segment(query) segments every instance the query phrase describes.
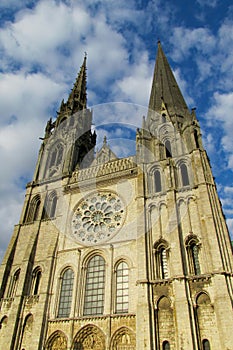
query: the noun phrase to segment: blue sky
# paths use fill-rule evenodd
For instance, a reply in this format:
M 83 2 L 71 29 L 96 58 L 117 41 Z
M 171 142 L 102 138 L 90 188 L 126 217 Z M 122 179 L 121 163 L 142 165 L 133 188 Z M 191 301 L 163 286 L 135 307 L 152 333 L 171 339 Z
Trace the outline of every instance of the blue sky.
M 231 0 L 152 0 L 148 1 L 138 0 L 88 0 L 84 1 L 60 0 L 1 0 L 0 5 L 0 151 L 1 170 L 0 175 L 0 218 L 1 222 L 0 241 L 0 255 L 2 256 L 12 233 L 13 225 L 17 223 L 23 204 L 25 183 L 31 179 L 40 144 L 39 137 L 43 136 L 46 122 L 50 117 L 55 117 L 62 98 L 66 99 L 82 63 L 84 52 L 88 52 L 88 102 L 90 106 L 113 102 L 128 102 L 146 107 L 148 103 L 158 38 L 159 38 L 189 107 L 197 107 L 197 116 L 201 124 L 204 143 L 210 159 L 230 231 L 233 233 L 233 187 L 232 180 L 233 158 L 233 8 Z M 135 124 L 134 115 L 120 121 Z

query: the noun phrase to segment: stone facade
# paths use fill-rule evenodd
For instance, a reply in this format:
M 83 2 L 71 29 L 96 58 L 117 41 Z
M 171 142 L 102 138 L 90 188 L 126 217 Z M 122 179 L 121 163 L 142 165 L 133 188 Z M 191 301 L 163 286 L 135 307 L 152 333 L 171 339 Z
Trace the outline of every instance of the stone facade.
M 33 181 L 27 185 L 25 200 L 19 224 L 15 228 L 0 271 L 1 288 L 0 293 L 0 349 L 9 350 L 106 350 L 156 350 L 198 349 L 203 350 L 233 350 L 233 336 L 231 330 L 233 326 L 232 305 L 233 288 L 232 271 L 233 264 L 231 243 L 207 155 L 202 145 L 200 129 L 194 110 L 189 111 L 159 43 L 148 113 L 136 135 L 136 156 L 119 159 L 110 149 L 105 139 L 102 148 L 94 155 L 96 136 L 91 130 L 92 112 L 86 108 L 86 56 L 67 103 L 62 102 L 56 122 L 48 121 L 38 158 Z

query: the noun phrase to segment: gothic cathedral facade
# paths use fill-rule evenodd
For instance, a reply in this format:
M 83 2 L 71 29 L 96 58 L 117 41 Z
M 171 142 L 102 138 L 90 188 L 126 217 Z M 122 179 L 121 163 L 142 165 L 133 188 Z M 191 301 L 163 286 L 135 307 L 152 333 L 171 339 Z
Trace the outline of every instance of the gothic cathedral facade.
M 181 93 L 160 43 L 158 47 L 148 111 L 136 133 L 136 150 L 134 156 L 119 158 L 113 153 L 105 138 L 101 150 L 95 153 L 96 133 L 92 129 L 93 111 L 87 108 L 86 85 L 86 56 L 67 102 L 62 101 L 56 120 L 48 120 L 39 154 L 33 180 L 27 184 L 24 204 L 19 224 L 15 228 L 0 270 L 0 350 L 118 350 L 233 350 L 233 269 L 232 248 L 229 234 L 218 196 L 208 157 L 202 143 L 200 128 L 194 109 L 190 111 Z

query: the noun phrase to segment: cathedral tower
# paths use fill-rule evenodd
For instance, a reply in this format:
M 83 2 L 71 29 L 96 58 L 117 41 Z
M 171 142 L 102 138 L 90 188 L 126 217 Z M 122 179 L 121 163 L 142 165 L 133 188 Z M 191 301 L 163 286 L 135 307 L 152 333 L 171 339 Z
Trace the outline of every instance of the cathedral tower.
M 25 200 L 19 224 L 15 226 L 13 235 L 0 269 L 0 348 L 6 350 L 124 350 L 189 350 L 232 350 L 233 338 L 231 330 L 233 326 L 232 306 L 233 296 L 233 264 L 231 243 L 206 151 L 203 147 L 200 128 L 194 109 L 189 111 L 159 42 L 148 111 L 136 133 L 136 155 L 118 159 L 104 138 L 103 147 L 95 153 L 96 135 L 92 130 L 92 111 L 87 108 L 86 85 L 86 56 L 67 102 L 62 101 L 55 123 L 49 119 L 43 138 L 33 179 L 27 186 Z

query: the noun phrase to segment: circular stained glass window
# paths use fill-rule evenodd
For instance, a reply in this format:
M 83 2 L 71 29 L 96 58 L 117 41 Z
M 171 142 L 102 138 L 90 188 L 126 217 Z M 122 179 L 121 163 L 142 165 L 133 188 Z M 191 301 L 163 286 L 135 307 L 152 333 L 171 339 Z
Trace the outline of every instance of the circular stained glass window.
M 89 245 L 97 244 L 110 239 L 114 236 L 122 225 L 125 214 L 125 207 L 121 198 L 114 193 L 106 192 L 99 192 L 97 193 L 93 193 L 89 196 L 83 199 L 75 210 L 72 220 L 72 232 L 74 237 L 82 244 Z

